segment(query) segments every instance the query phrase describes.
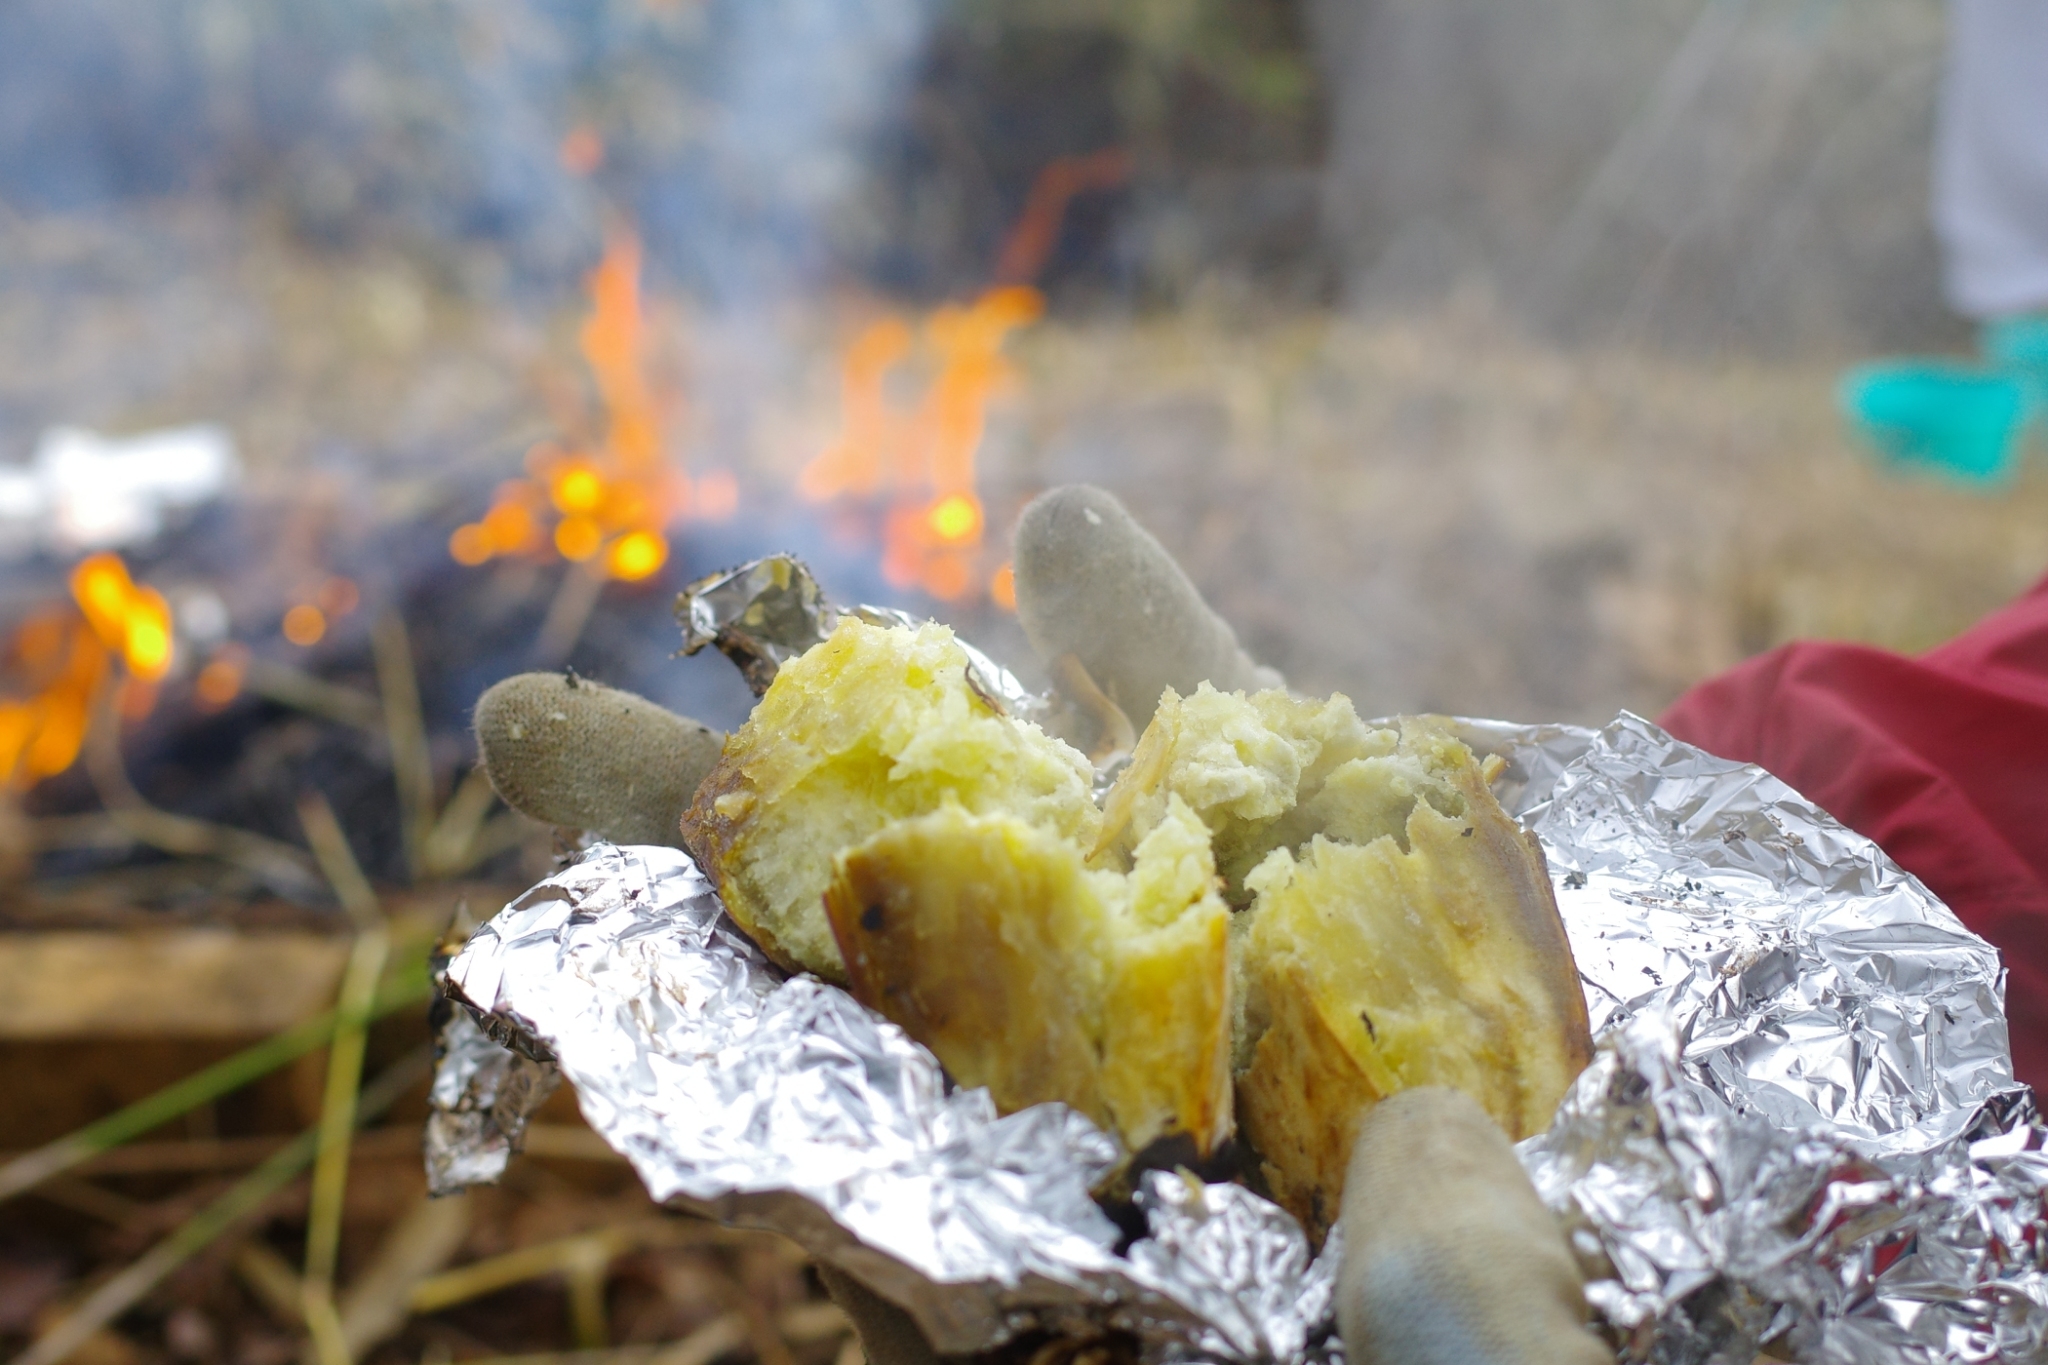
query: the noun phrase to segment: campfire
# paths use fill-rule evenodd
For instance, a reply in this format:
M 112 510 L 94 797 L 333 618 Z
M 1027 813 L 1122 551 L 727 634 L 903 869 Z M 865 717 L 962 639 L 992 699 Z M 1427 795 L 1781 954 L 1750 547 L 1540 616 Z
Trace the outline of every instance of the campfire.
M 630 583 L 648 578 L 668 561 L 670 527 L 692 514 L 717 521 L 734 513 L 738 489 L 729 474 L 708 476 L 696 486 L 674 460 L 667 440 L 669 400 L 657 394 L 647 375 L 641 299 L 641 252 L 637 237 L 623 228 L 612 234 L 604 258 L 587 280 L 592 308 L 579 333 L 579 346 L 597 393 L 602 414 L 574 422 L 588 435 L 538 443 L 526 455 L 526 475 L 501 484 L 484 516 L 453 531 L 448 550 L 458 563 L 477 567 L 496 557 L 552 551 L 571 563 L 589 565 L 596 575 Z
M 470 1301 L 536 1275 L 566 1274 L 569 1339 L 591 1347 L 611 1337 L 601 1293 L 629 1266 L 659 1267 L 741 1307 L 691 1323 L 703 1360 L 742 1345 L 770 1364 L 844 1357 L 845 1323 L 785 1251 L 760 1238 L 654 1232 L 631 1220 L 553 1242 L 491 1229 L 523 1208 L 570 1206 L 510 1193 L 495 1213 L 415 1212 L 386 1223 L 392 1254 L 426 1236 L 441 1246 L 405 1281 L 411 1307 L 366 1304 L 359 1254 L 348 1250 L 359 1193 L 348 1167 L 409 1158 L 374 1122 L 418 1081 L 426 960 L 451 916 L 471 923 L 553 864 L 556 835 L 502 808 L 468 746 L 467 703 L 483 685 L 522 667 L 576 665 L 642 688 L 665 666 L 668 603 L 681 580 L 769 547 L 763 534 L 837 546 L 856 592 L 942 608 L 1014 610 L 1012 575 L 977 466 L 992 415 L 1024 383 L 1008 345 L 1047 310 L 1038 281 L 1075 197 L 1121 183 L 1130 159 L 1114 151 L 1054 161 L 1040 172 L 982 290 L 918 311 L 875 306 L 843 347 L 837 432 L 803 458 L 787 501 L 689 457 L 687 384 L 652 335 L 642 243 L 621 215 L 587 277 L 573 372 L 555 368 L 536 388 L 551 432 L 527 443 L 516 473 L 476 493 L 474 475 L 427 517 L 347 514 L 324 493 L 229 499 L 179 513 L 157 536 L 78 558 L 10 623 L 0 663 L 0 848 L 17 871 L 0 914 L 23 933 L 87 924 L 148 935 L 260 927 L 240 967 L 339 1001 L 324 1015 L 279 993 L 215 1007 L 212 1028 L 277 1030 L 272 1038 L 74 1137 L 0 1158 L 0 1200 L 31 1191 L 30 1206 L 137 1170 L 179 1199 L 210 1198 L 172 1246 L 28 1325 L 26 1365 L 54 1365 L 124 1340 L 114 1326 L 221 1236 L 251 1199 L 282 1199 L 310 1168 L 293 1255 L 242 1236 L 210 1272 L 220 1293 L 250 1297 L 327 1365 L 342 1365 L 415 1311 L 461 1320 Z M 527 1148 L 623 1196 L 628 1176 L 560 1104 L 529 1132 Z M 226 1137 L 135 1140 L 179 1115 L 204 1114 L 253 1081 L 261 1103 Z M 310 1107 L 260 1078 L 317 1048 L 327 1048 L 325 1079 Z M 523 1247 L 434 1277 L 468 1236 Z M 604 159 L 594 135 L 566 140 L 562 151 L 589 175 Z M 116 983 L 148 969 L 109 947 L 95 970 Z M 128 1045 L 115 1040 L 91 1055 L 119 1075 Z M 163 1330 L 192 1335 L 217 1319 L 186 1316 Z M 310 1122 L 291 1143 L 267 1135 Z

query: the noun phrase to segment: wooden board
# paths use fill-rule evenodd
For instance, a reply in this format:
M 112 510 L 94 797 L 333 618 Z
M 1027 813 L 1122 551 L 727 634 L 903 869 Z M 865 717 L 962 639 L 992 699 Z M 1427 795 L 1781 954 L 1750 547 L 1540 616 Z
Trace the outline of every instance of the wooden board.
M 118 932 L 54 931 L 0 933 L 0 1040 L 110 1038 L 218 1038 L 259 1036 L 279 1031 L 330 1005 L 350 946 L 344 937 L 297 932 L 252 934 L 208 927 Z

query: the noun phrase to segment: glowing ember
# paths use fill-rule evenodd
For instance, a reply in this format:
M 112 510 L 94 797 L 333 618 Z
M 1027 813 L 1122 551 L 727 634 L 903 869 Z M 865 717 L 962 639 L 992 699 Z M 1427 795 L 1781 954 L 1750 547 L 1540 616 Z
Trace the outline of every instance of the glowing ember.
M 46 608 L 25 622 L 0 652 L 0 674 L 27 695 L 0 698 L 0 782 L 22 787 L 68 769 L 79 754 L 112 659 L 119 657 L 128 673 L 119 699 L 122 716 L 137 720 L 153 706 L 157 682 L 169 671 L 175 647 L 168 603 L 155 589 L 136 584 L 117 554 L 91 555 L 74 568 L 70 581 L 73 604 Z
M 172 631 L 169 605 L 158 591 L 134 584 L 122 559 L 110 552 L 88 556 L 74 570 L 70 581 L 74 597 L 102 644 L 122 655 L 132 675 L 150 682 L 160 678 L 169 670 L 172 650 Z
M 636 581 L 647 577 L 657 571 L 666 561 L 668 550 L 666 541 L 658 535 L 643 530 L 630 532 L 613 542 L 607 554 L 606 568 L 611 577 L 627 581 Z
M 449 541 L 450 556 L 463 565 L 478 566 L 496 557 L 544 553 L 551 548 L 565 560 L 597 563 L 608 577 L 631 582 L 655 574 L 669 558 L 668 528 L 687 512 L 718 519 L 733 514 L 739 489 L 729 473 L 696 489 L 667 461 L 662 410 L 645 375 L 639 244 L 630 233 L 614 234 L 602 262 L 587 280 L 593 307 L 579 334 L 579 345 L 602 405 L 603 437 L 594 449 L 569 449 L 545 441 L 528 452 L 526 476 L 500 485 L 484 517 L 456 529 Z
M 553 542 L 558 552 L 566 559 L 579 562 L 590 559 L 603 546 L 603 532 L 594 520 L 581 516 L 570 516 L 558 523 L 553 536 Z
M 308 603 L 300 603 L 289 608 L 283 616 L 282 631 L 286 639 L 292 644 L 303 647 L 309 647 L 318 643 L 325 635 L 327 628 L 327 617 L 318 607 Z
M 230 704 L 240 692 L 249 656 L 247 649 L 237 644 L 222 647 L 200 671 L 194 682 L 194 694 L 203 707 L 217 710 Z
M 946 496 L 933 505 L 927 517 L 928 526 L 940 541 L 950 544 L 959 544 L 978 536 L 981 528 L 981 511 L 978 500 L 971 495 L 957 493 Z

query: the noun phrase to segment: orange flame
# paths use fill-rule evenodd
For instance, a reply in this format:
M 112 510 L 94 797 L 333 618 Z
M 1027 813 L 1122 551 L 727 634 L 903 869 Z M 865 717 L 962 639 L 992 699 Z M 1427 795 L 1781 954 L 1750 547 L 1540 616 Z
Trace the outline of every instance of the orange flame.
M 175 641 L 168 604 L 157 590 L 134 583 L 125 564 L 114 554 L 102 552 L 79 562 L 69 578 L 73 604 L 43 609 L 22 625 L 0 653 L 0 670 L 25 685 L 26 697 L 0 698 L 0 782 L 22 787 L 66 770 L 76 760 L 90 724 L 93 706 L 114 657 L 122 659 L 127 673 L 121 700 L 123 716 L 137 720 L 153 703 L 156 683 L 169 671 Z
M 842 423 L 840 436 L 801 471 L 797 490 L 810 501 L 887 498 L 881 524 L 883 576 L 895 587 L 918 586 L 939 600 L 959 600 L 981 588 L 999 607 L 1014 611 L 1014 573 L 1008 564 L 983 575 L 984 507 L 977 493 L 976 460 L 985 436 L 988 405 L 1015 376 L 1002 348 L 1010 334 L 1036 320 L 1046 307 L 1043 295 L 1028 284 L 1044 267 L 1074 196 L 1123 183 L 1133 168 L 1129 153 L 1115 147 L 1084 157 L 1061 158 L 1047 165 L 1034 180 L 1023 212 L 1006 239 L 995 270 L 996 284 L 968 305 L 949 304 L 932 312 L 916 330 L 902 317 L 888 316 L 868 326 L 850 343 L 842 362 Z M 920 355 L 927 362 L 930 378 L 920 402 L 906 412 L 890 403 L 890 375 Z
M 1108 148 L 1087 156 L 1058 158 L 1044 167 L 1033 181 L 1023 210 L 1001 248 L 995 273 L 997 281 L 1018 282 L 1033 280 L 1039 275 L 1058 241 L 1059 232 L 1072 199 L 1085 191 L 1112 189 L 1126 181 L 1132 170 L 1131 155 L 1122 148 Z
M 579 346 L 600 399 L 605 432 L 595 449 L 569 449 L 545 441 L 528 452 L 526 476 L 501 484 L 488 511 L 478 521 L 458 527 L 448 542 L 451 556 L 464 565 L 481 565 L 494 557 L 554 551 L 570 561 L 598 563 L 608 577 L 631 582 L 655 574 L 669 558 L 668 527 L 696 501 L 688 478 L 668 466 L 662 410 L 644 370 L 644 328 L 639 285 L 641 256 L 638 238 L 623 230 L 612 235 L 603 259 L 586 281 L 593 306 L 579 333 Z M 706 514 L 730 516 L 738 492 L 727 475 Z
M 886 453 L 894 439 L 898 419 L 888 405 L 884 389 L 888 373 L 912 351 L 913 331 L 902 318 L 890 315 L 864 329 L 846 351 L 842 369 L 843 432 L 839 440 L 808 465 L 799 476 L 798 487 L 801 495 L 816 502 L 849 495 L 869 497 L 880 489 Z
M 927 316 L 920 332 L 930 377 L 923 398 L 907 412 L 890 404 L 886 384 L 892 372 L 916 352 L 918 336 L 902 318 L 888 317 L 866 328 L 848 349 L 843 366 L 844 421 L 841 438 L 810 463 L 798 478 L 798 490 L 813 501 L 886 494 L 890 502 L 882 523 L 884 578 L 896 587 L 918 586 L 939 600 L 960 600 L 979 587 L 985 511 L 976 490 L 976 458 L 985 435 L 988 404 L 1015 376 L 1001 350 L 1010 334 L 1043 312 L 1044 297 L 1028 286 L 1010 285 L 988 290 L 970 305 L 945 305 Z

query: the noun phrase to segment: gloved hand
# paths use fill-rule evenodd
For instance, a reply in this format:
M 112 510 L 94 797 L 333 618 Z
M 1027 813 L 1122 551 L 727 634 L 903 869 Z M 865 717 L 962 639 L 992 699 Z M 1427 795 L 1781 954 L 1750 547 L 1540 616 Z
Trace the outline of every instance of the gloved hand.
M 480 760 L 498 794 L 514 809 L 541 822 L 584 830 L 619 844 L 680 845 L 680 820 L 696 789 L 718 760 L 724 735 L 634 694 L 564 673 L 526 673 L 504 679 L 484 692 L 473 713 Z
M 1024 632 L 1063 696 L 1077 706 L 1093 710 L 1095 691 L 1115 705 L 1141 734 L 1167 687 L 1184 696 L 1205 680 L 1221 691 L 1272 689 L 1286 685 L 1279 672 L 1255 662 L 1239 645 L 1233 630 L 1207 604 L 1175 560 L 1109 492 L 1089 485 L 1066 485 L 1039 495 L 1022 512 L 1014 541 L 1017 610 Z
M 1500 1130 L 1475 1101 L 1450 1090 L 1420 1087 L 1383 1100 L 1364 1118 L 1349 1170 L 1341 1219 L 1345 1244 L 1338 1305 L 1340 1326 L 1353 1365 L 1609 1365 L 1613 1353 L 1587 1328 L 1579 1274 L 1557 1222 L 1541 1204 Z M 1205 680 L 1224 690 L 1281 687 L 1280 674 L 1251 660 L 1169 554 L 1106 491 L 1079 484 L 1051 490 L 1024 509 L 1014 544 L 1018 609 L 1023 628 L 1061 695 L 1092 731 L 1098 752 L 1141 732 L 1167 686 L 1185 695 Z M 477 704 L 475 722 L 481 760 L 506 803 L 539 820 L 588 830 L 616 842 L 680 844 L 679 820 L 698 784 L 716 763 L 723 735 L 638 697 L 565 674 L 525 674 L 497 683 Z M 938 1357 L 908 1314 L 839 1272 L 821 1267 L 822 1282 L 851 1318 L 872 1365 L 935 1365 Z
M 1348 1169 L 1341 1218 L 1344 1246 L 1337 1300 L 1338 1318 L 1350 1365 L 1612 1365 L 1614 1354 L 1586 1325 L 1583 1280 L 1557 1220 L 1541 1202 L 1506 1137 L 1474 1099 L 1444 1087 L 1417 1087 L 1383 1099 L 1364 1117 Z

